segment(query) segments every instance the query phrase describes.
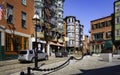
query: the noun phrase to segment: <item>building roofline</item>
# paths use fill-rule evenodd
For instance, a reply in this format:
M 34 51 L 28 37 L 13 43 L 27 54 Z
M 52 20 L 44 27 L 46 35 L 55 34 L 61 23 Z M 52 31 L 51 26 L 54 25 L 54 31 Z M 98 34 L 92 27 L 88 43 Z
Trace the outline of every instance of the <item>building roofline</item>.
M 113 3 L 119 2 L 120 0 L 117 0 Z
M 67 20 L 65 19 L 72 17 L 73 19 L 74 17 L 76 21 L 76 17 L 74 16 L 67 16 L 63 19 Z
M 112 17 L 110 14 L 109 16 L 107 16 L 100 18 L 93 20 L 90 21 L 92 22 L 97 21 L 105 18 Z
M 80 20 L 75 20 L 78 21 L 80 24 Z

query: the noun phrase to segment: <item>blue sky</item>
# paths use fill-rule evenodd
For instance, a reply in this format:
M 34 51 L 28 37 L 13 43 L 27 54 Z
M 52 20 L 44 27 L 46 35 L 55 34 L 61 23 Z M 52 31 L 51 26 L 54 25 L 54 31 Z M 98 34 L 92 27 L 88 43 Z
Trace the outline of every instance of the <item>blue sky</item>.
M 114 9 L 112 8 L 114 7 L 113 4 L 115 0 L 65 0 L 64 5 L 64 17 L 69 16 L 75 16 L 77 20 L 80 20 L 80 22 L 83 26 L 84 24 L 84 34 L 88 34 L 86 35 L 90 34 L 88 32 L 90 29 L 90 21 L 93 20 L 103 17 L 107 16 L 112 14 Z

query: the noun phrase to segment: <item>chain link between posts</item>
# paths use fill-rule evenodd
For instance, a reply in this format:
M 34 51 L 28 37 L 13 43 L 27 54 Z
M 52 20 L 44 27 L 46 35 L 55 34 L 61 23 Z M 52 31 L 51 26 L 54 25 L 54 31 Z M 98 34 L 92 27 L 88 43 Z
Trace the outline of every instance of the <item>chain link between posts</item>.
M 75 56 L 71 56 L 66 60 L 68 61 L 66 61 L 62 64 L 53 68 L 48 68 L 44 69 L 46 68 L 43 69 L 39 67 L 37 68 L 32 68 L 28 67 L 27 71 L 28 70 L 27 72 L 29 73 L 26 74 L 23 72 L 20 73 L 20 75 L 31 75 L 31 74 L 30 70 L 37 71 L 53 71 L 58 70 L 62 68 L 70 63 L 71 62 L 69 61 L 74 59 L 78 61 L 83 59 L 84 55 L 82 53 L 82 56 L 78 58 L 74 57 Z

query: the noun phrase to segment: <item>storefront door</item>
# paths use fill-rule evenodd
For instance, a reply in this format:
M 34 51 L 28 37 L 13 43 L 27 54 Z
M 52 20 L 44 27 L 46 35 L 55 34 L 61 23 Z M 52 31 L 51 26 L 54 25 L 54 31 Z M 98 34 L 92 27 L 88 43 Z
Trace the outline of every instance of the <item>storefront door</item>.
M 0 33 L 0 61 L 3 60 L 4 56 L 4 52 L 3 47 L 1 44 L 1 31 Z

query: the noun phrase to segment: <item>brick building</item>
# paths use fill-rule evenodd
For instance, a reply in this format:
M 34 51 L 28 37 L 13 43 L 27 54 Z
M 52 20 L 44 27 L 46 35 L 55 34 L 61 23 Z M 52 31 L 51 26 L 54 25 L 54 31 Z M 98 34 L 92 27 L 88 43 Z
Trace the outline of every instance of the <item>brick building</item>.
M 112 25 L 112 16 L 107 16 L 105 17 L 104 17 L 94 20 L 91 21 L 90 30 L 91 39 L 90 40 L 90 50 L 95 53 L 102 53 L 100 52 L 104 49 L 112 49 L 112 40 L 110 39 L 112 39 L 111 35 Z
M 30 38 L 31 40 L 31 35 L 34 34 L 34 29 L 32 20 L 34 12 L 34 0 L 0 0 L 0 3 L 3 7 L 3 15 L 1 20 L 0 21 L 0 51 L 2 52 L 1 57 L 3 57 L 7 55 L 16 55 L 18 51 L 19 50 L 23 50 L 30 49 L 31 47 L 31 43 Z

